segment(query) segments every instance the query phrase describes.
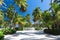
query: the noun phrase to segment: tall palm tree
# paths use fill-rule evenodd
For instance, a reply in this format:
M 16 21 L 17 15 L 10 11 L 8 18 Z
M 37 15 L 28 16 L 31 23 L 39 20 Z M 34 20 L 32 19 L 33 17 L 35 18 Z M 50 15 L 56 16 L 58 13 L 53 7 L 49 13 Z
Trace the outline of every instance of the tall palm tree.
M 53 23 L 54 28 L 59 25 L 56 25 L 59 23 L 56 15 L 57 15 L 57 10 L 58 12 L 59 8 L 60 3 L 59 5 L 60 1 L 58 0 L 53 0 L 55 1 L 51 0 L 50 4 L 51 2 L 51 7 L 48 9 L 52 11 L 51 12 L 53 21 Z M 53 1 L 53 2 L 52 3 L 52 1 Z
M 56 16 L 57 18 L 56 17 L 57 22 L 56 20 L 57 26 L 57 28 L 60 28 L 60 8 L 57 12 Z
M 44 11 L 43 15 L 42 13 L 43 18 L 42 16 L 43 20 L 43 21 L 46 27 L 49 29 L 49 25 L 53 24 L 52 23 L 52 17 L 50 12 L 48 11 Z
M 38 6 L 33 12 L 33 14 L 32 14 L 34 17 L 33 21 L 35 22 L 40 20 L 41 14 L 40 8 Z
M 54 21 L 53 27 L 56 28 L 57 27 L 58 29 L 58 22 L 59 24 L 56 14 L 57 16 L 58 9 L 59 11 L 60 5 L 59 7 L 60 4 L 57 3 L 59 3 L 58 0 L 54 0 L 54 1 L 51 6 L 52 14 L 53 16 L 52 17 Z
M 11 6 L 7 9 L 6 17 L 7 16 L 10 22 L 9 25 L 12 27 L 14 26 L 14 23 L 13 23 L 16 13 L 15 14 L 15 9 L 13 5 L 9 5 Z M 11 24 L 12 25 L 10 25 L 10 24 Z

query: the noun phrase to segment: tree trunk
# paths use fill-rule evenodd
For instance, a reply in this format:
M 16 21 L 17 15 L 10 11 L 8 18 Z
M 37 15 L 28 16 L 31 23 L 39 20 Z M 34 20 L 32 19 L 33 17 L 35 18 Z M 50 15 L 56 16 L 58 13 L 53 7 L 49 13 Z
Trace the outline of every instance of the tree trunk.
M 10 25 L 11 28 L 14 27 L 14 23 L 13 23 L 15 16 L 15 12 L 14 14 L 11 21 L 11 27 Z

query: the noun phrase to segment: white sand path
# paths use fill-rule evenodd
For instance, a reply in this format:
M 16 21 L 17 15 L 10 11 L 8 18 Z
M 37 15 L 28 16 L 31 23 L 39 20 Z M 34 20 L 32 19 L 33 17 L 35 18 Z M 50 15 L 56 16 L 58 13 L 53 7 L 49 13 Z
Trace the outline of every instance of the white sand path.
M 16 34 L 9 35 L 5 35 L 4 39 L 5 37 L 5 40 L 60 40 L 60 34 L 59 36 L 55 36 L 47 34 L 44 33 L 43 30 L 38 31 L 34 30 L 27 30 L 29 31 L 26 30 L 24 31 L 17 31 Z

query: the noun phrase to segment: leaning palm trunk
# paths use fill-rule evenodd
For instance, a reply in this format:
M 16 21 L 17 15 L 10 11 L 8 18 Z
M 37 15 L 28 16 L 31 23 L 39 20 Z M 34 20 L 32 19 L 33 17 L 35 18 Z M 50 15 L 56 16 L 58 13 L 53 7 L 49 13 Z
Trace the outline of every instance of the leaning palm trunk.
M 11 24 L 10 28 L 14 27 L 14 23 L 13 23 L 15 16 L 15 12 L 12 18 L 11 23 Z

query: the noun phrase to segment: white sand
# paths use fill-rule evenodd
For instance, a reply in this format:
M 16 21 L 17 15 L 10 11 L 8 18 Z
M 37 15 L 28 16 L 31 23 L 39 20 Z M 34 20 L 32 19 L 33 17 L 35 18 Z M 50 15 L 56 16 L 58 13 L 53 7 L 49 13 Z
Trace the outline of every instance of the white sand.
M 10 35 L 5 35 L 4 39 L 5 37 L 5 40 L 60 40 L 60 36 L 55 36 L 47 34 L 44 33 L 43 30 L 38 31 L 34 30 L 27 30 L 29 31 L 25 30 L 26 31 L 17 31 L 16 34 Z

